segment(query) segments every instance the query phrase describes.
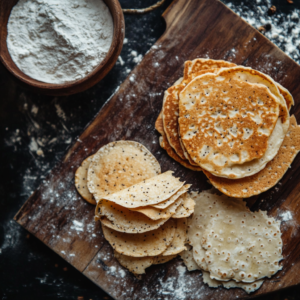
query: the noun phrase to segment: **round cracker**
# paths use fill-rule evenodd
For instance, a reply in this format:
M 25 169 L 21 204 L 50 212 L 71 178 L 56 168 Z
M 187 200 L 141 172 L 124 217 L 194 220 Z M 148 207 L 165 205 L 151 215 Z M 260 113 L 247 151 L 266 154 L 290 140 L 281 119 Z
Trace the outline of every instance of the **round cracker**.
M 151 205 L 157 204 L 162 202 L 170 198 L 177 193 L 177 191 L 185 184 L 178 179 L 172 176 L 173 171 L 168 171 L 164 173 L 143 181 L 120 191 L 110 195 L 104 196 L 102 199 L 108 200 L 116 203 L 124 207 L 133 208 Z
M 189 194 L 187 193 L 184 198 L 184 200 L 182 204 L 178 207 L 175 213 L 175 214 L 172 215 L 172 218 L 184 218 L 189 217 L 192 213 L 193 215 L 195 205 L 195 201 L 191 198 Z
M 178 190 L 176 194 L 175 194 L 171 197 L 164 201 L 157 204 L 151 205 L 152 206 L 159 209 L 164 209 L 171 205 L 172 204 L 180 197 L 188 191 L 188 190 L 191 186 L 192 185 L 188 184 L 186 185 L 185 185 Z
M 202 247 L 206 250 L 205 255 L 205 259 L 212 279 L 222 280 L 226 281 L 232 279 L 239 282 L 246 282 L 250 283 L 265 277 L 270 277 L 283 268 L 279 263 L 283 258 L 282 253 L 282 242 L 280 228 L 280 221 L 277 221 L 273 218 L 267 216 L 266 212 L 261 211 L 255 212 L 233 212 L 230 214 L 224 214 L 223 211 L 218 211 L 219 218 L 212 218 L 203 235 L 202 242 Z
M 194 258 L 196 262 L 202 270 L 208 271 L 208 266 L 205 260 L 205 251 L 201 245 L 203 234 L 212 218 L 217 218 L 221 215 L 217 213 L 221 211 L 225 214 L 231 215 L 235 211 L 239 212 L 242 211 L 250 211 L 246 206 L 246 202 L 242 201 L 241 199 L 231 198 L 223 195 L 221 196 L 214 194 L 210 191 L 204 191 L 200 193 L 194 192 L 191 193 L 191 197 L 196 203 L 194 211 L 192 218 L 188 220 L 188 239 L 191 245 L 193 246 Z
M 177 254 L 175 255 L 163 256 L 161 255 L 154 257 L 153 263 L 154 265 L 161 264 L 165 263 L 173 259 L 177 256 Z
M 187 249 L 182 252 L 179 254 L 181 257 L 185 265 L 189 271 L 200 270 L 200 267 L 199 267 L 194 259 L 193 254 L 193 247 L 189 245 L 186 245 Z
M 121 233 L 109 228 L 102 224 L 102 228 L 105 238 L 116 251 L 124 255 L 135 257 L 140 257 L 155 256 L 159 255 L 165 251 L 172 241 L 175 233 L 176 223 L 171 219 L 157 229 L 152 231 L 147 232 L 138 234 Z
M 98 150 L 89 166 L 88 173 L 88 189 L 93 195 L 97 202 L 104 197 L 112 194 L 137 183 L 160 174 L 161 170 L 158 162 L 152 154 L 142 144 L 132 141 L 116 141 L 108 144 Z
M 177 219 L 176 224 L 176 229 L 174 237 L 171 243 L 167 248 L 162 254 L 162 256 L 168 256 L 177 254 L 185 250 L 186 250 L 185 243 L 186 243 L 187 235 L 186 230 L 187 232 L 187 219 L 185 218 L 180 218 L 182 219 Z
M 227 289 L 234 288 L 240 288 L 246 291 L 248 294 L 255 291 L 260 288 L 264 281 L 263 280 L 259 280 L 252 283 L 236 282 L 233 280 L 225 281 L 221 281 L 213 279 L 210 278 L 210 273 L 205 271 L 203 271 L 203 282 L 207 284 L 209 287 L 218 288 L 216 287 L 222 286 Z
M 166 208 L 162 209 L 156 208 L 152 206 L 148 206 L 137 208 L 129 209 L 143 214 L 153 220 L 168 219 L 174 215 L 177 209 L 183 202 L 183 197 L 179 197 L 177 200 Z
M 126 268 L 131 272 L 138 275 L 143 274 L 145 274 L 145 269 L 151 266 L 156 258 L 154 257 L 136 257 L 128 256 L 121 254 L 116 251 L 114 251 L 114 256 L 119 262 L 122 266 Z
M 131 233 L 138 233 L 147 232 L 158 228 L 168 220 L 171 216 L 167 218 L 163 219 L 153 220 L 149 218 L 143 214 L 138 212 L 132 211 L 113 202 L 104 200 L 98 202 L 96 209 L 96 213 L 95 220 L 100 219 L 104 225 L 115 230 L 120 232 Z
M 92 160 L 94 156 L 94 155 L 88 157 L 82 162 L 80 167 L 76 170 L 75 177 L 75 186 L 80 195 L 88 202 L 95 205 L 96 203 L 95 198 L 94 200 L 93 196 L 88 189 L 87 182 L 87 177 L 88 169 Z

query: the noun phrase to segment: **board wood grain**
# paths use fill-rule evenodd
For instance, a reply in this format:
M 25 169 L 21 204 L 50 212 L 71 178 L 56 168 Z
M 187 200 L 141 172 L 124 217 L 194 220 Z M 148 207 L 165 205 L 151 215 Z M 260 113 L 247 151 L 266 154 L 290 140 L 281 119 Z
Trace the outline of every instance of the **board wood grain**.
M 181 260 L 177 258 L 165 264 L 150 267 L 141 281 L 119 265 L 113 257 L 112 250 L 103 237 L 99 223 L 93 221 L 94 207 L 81 199 L 74 187 L 74 174 L 81 161 L 109 142 L 117 140 L 133 140 L 143 144 L 154 154 L 160 163 L 163 171 L 172 170 L 188 183 L 193 184 L 192 189 L 201 191 L 210 188 L 205 175 L 201 172 L 194 172 L 183 167 L 170 158 L 158 144 L 159 134 L 155 131 L 154 124 L 162 106 L 163 92 L 182 75 L 184 60 L 200 57 L 227 60 L 265 72 L 292 92 L 296 103 L 291 111 L 299 121 L 300 107 L 300 67 L 266 38 L 217 0 L 177 0 L 172 3 L 163 16 L 166 21 L 166 31 L 145 56 L 142 62 L 137 66 L 120 87 L 117 93 L 108 101 L 62 160 L 27 201 L 15 217 L 15 220 L 112 296 L 117 299 L 217 299 L 250 298 L 295 285 L 300 283 L 300 167 L 300 156 L 296 158 L 291 167 L 277 186 L 263 194 L 246 200 L 253 211 L 259 209 L 267 210 L 270 215 L 283 220 L 282 224 L 283 240 L 283 269 L 272 278 L 267 280 L 258 291 L 250 295 L 239 289 L 226 290 L 222 288 L 212 289 L 203 284 L 200 271 L 190 272 L 186 271 Z

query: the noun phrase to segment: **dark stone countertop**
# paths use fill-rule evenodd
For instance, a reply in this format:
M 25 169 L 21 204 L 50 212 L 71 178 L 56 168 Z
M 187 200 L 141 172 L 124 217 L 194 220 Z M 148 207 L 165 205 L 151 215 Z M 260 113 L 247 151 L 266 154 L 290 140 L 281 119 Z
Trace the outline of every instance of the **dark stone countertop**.
M 120 59 L 106 77 L 94 87 L 85 92 L 67 97 L 52 97 L 36 94 L 26 90 L 18 85 L 12 75 L 0 64 L 1 179 L 0 195 L 0 299 L 46 299 L 77 299 L 80 295 L 86 299 L 111 299 L 108 295 L 81 274 L 38 240 L 30 235 L 13 220 L 14 215 L 47 174 L 60 159 L 93 117 L 149 49 L 164 32 L 165 25 L 161 15 L 172 0 L 167 0 L 162 7 L 144 15 L 125 15 L 126 29 L 126 37 Z M 300 61 L 299 49 L 300 33 L 299 23 L 300 1 L 294 0 L 294 4 L 288 4 L 286 0 L 248 0 L 242 2 L 238 0 L 223 0 L 224 3 L 256 27 L 266 24 L 271 24 L 271 30 L 265 34 L 269 38 L 296 61 Z M 272 300 L 299 299 L 300 287 L 294 287 L 259 299 Z M 123 8 L 141 8 L 153 4 L 156 0 L 120 0 Z M 278 8 L 274 16 L 269 17 L 265 11 L 273 4 Z

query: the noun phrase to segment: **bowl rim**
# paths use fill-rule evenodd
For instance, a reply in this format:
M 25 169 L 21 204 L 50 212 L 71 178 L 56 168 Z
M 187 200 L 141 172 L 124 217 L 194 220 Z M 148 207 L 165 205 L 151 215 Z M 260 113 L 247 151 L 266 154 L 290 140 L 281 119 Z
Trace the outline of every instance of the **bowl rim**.
M 24 84 L 28 87 L 33 88 L 41 92 L 54 95 L 68 95 L 83 91 L 91 87 L 101 80 L 110 70 L 117 60 L 122 48 L 125 35 L 125 23 L 122 9 L 118 0 L 103 0 L 112 15 L 114 28 L 112 42 L 106 57 L 101 61 L 99 65 L 88 74 L 82 78 L 69 82 L 57 84 L 42 82 L 30 77 L 20 70 L 11 57 L 7 45 L 7 24 L 12 8 L 16 5 L 19 0 L 16 0 L 12 6 L 8 15 L 0 26 L 4 27 L 4 34 L 3 39 L 6 41 L 0 44 L 0 60 L 9 72 L 17 78 L 19 82 Z M 0 6 L 5 0 L 0 0 Z M 0 18 L 5 17 L 1 13 Z

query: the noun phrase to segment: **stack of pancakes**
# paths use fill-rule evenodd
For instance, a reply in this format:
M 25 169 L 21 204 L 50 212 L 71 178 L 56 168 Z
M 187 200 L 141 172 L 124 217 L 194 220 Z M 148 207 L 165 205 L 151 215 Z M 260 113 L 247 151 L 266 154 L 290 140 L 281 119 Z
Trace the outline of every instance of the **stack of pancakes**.
M 300 149 L 299 137 L 300 131 L 294 116 L 290 117 L 289 110 L 294 103 L 292 95 L 283 87 L 267 75 L 254 69 L 238 66 L 230 62 L 207 59 L 196 59 L 185 63 L 184 77 L 176 81 L 174 85 L 165 91 L 162 110 L 156 122 L 156 129 L 161 133 L 160 144 L 172 158 L 191 170 L 198 171 L 203 171 L 213 185 L 223 193 L 232 197 L 249 197 L 260 193 L 274 186 L 282 177 Z

